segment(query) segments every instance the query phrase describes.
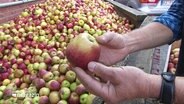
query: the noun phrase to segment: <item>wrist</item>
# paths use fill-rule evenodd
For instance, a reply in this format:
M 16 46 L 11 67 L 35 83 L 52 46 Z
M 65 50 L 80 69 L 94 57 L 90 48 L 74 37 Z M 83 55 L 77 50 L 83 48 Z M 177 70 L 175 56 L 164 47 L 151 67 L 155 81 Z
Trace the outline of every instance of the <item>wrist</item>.
M 148 86 L 147 97 L 150 98 L 154 98 L 158 99 L 160 95 L 161 86 L 162 82 L 162 79 L 160 75 L 153 75 L 149 74 L 148 77 Z
M 124 41 L 123 45 L 124 43 L 124 48 L 126 48 L 127 49 L 129 53 L 131 53 L 135 52 L 139 50 L 139 44 L 138 46 L 139 41 L 134 35 L 133 37 L 131 31 L 130 33 L 124 34 L 123 37 L 123 43 Z M 134 33 L 133 32 L 133 34 L 134 34 Z

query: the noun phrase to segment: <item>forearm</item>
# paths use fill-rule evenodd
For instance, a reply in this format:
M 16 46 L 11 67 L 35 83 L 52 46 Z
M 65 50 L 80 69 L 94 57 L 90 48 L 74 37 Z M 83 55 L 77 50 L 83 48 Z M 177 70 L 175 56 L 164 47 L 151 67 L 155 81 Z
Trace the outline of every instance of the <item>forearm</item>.
M 152 48 L 155 47 L 165 44 L 169 43 L 172 39 L 173 35 L 171 34 L 173 34 L 171 30 L 167 27 L 159 23 L 154 22 L 149 24 L 148 25 L 138 29 L 132 31 L 124 35 L 124 37 L 125 47 L 129 47 L 128 48 L 130 52 L 130 53 L 144 49 Z

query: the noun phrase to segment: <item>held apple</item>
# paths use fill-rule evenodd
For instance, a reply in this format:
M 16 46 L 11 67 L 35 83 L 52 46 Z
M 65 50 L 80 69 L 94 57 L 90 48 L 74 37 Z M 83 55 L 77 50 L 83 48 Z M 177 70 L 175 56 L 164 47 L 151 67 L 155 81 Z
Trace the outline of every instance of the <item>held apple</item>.
M 80 34 L 74 38 L 73 39 L 68 45 L 66 51 L 66 56 L 69 62 L 74 66 L 80 67 L 85 70 L 86 68 L 87 70 L 87 66 L 90 61 L 95 61 L 99 59 L 100 53 L 100 47 L 98 43 L 96 41 L 94 37 L 87 33 L 82 33 Z

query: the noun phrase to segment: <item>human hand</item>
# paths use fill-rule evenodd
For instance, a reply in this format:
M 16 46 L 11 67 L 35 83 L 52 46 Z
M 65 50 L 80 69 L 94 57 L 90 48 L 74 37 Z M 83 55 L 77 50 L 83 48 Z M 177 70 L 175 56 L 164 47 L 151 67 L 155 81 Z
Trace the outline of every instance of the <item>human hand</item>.
M 105 82 L 101 82 L 95 79 L 95 78 L 88 74 L 83 70 L 77 67 L 73 68 L 82 84 L 88 89 L 88 91 L 98 96 L 103 98 L 107 104 L 116 104 L 121 101 L 129 100 L 135 98 L 142 97 L 146 96 L 149 92 L 149 86 L 148 74 L 147 74 L 141 70 L 135 67 L 127 66 L 121 67 L 108 67 L 102 64 L 95 62 L 90 62 L 88 65 L 88 69 L 93 73 L 99 77 Z
M 101 47 L 101 51 L 99 61 L 100 62 L 106 65 L 112 65 L 118 62 L 124 58 L 129 54 L 129 50 L 127 46 L 126 48 L 125 45 L 123 35 L 121 35 L 116 33 L 110 32 L 105 33 L 104 35 L 97 37 L 97 40 Z

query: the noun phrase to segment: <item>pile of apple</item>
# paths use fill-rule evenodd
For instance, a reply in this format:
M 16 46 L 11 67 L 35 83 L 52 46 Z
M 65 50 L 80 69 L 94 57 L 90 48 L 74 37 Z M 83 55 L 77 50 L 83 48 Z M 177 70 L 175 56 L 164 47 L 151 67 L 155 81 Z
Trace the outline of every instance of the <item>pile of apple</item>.
M 171 50 L 171 53 L 169 58 L 168 71 L 174 74 L 175 74 L 178 62 L 179 56 L 179 54 L 180 48 L 173 48 L 175 49 Z
M 46 2 L 38 4 L 33 5 L 24 10 L 19 16 L 12 20 L 6 23 L 0 25 L 0 104 L 46 104 L 90 104 L 95 95 L 90 94 L 80 82 L 77 78 L 75 73 L 72 71 L 68 61 L 65 54 L 66 47 L 69 41 L 79 34 L 86 32 L 90 34 L 95 37 L 99 36 L 108 31 L 119 32 L 117 33 L 123 34 L 132 30 L 133 26 L 127 18 L 118 16 L 114 9 L 112 5 L 108 3 L 101 0 L 47 0 Z

